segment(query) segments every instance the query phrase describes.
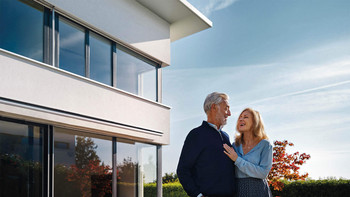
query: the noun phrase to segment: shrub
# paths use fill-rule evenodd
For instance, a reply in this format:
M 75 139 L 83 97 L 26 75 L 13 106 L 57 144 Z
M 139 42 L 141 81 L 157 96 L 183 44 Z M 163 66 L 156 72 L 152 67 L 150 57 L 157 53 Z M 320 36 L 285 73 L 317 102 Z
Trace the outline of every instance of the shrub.
M 337 180 L 331 179 L 325 180 L 318 180 L 296 181 L 283 181 L 285 186 L 282 191 L 272 190 L 273 196 L 290 197 L 304 196 L 313 197 L 329 197 L 327 196 L 337 197 L 350 196 L 350 180 L 345 180 L 341 179 Z
M 180 197 L 188 197 L 187 193 L 184 190 L 180 182 L 172 182 L 174 183 L 169 183 L 163 184 L 163 196 Z
M 179 182 L 174 182 L 172 183 L 166 183 L 162 185 L 163 189 L 163 196 L 168 197 L 188 197 L 182 186 Z M 155 183 L 151 183 L 149 184 L 145 184 L 144 187 L 144 196 L 147 197 L 153 197 L 157 196 L 157 190 L 156 185 Z
M 290 197 L 308 196 L 309 197 L 327 197 L 331 196 L 334 197 L 339 197 L 350 196 L 350 180 L 338 179 L 339 180 L 333 179 L 327 179 L 323 180 L 291 181 L 281 180 L 285 186 L 282 191 L 274 190 L 271 188 L 273 196 Z M 168 197 L 188 197 L 182 186 L 179 182 L 169 183 L 163 184 L 163 196 Z M 156 183 L 144 184 L 144 191 L 145 197 L 155 197 L 157 193 Z

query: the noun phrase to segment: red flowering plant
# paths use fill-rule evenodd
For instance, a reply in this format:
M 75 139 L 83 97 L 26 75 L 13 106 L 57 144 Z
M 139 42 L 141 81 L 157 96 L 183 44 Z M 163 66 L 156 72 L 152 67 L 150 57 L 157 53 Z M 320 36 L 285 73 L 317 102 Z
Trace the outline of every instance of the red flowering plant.
M 310 159 L 310 155 L 305 153 L 300 154 L 299 152 L 294 152 L 296 153 L 290 154 L 286 153 L 286 146 L 294 146 L 294 144 L 285 140 L 283 141 L 274 141 L 273 154 L 273 162 L 271 170 L 268 176 L 268 180 L 269 184 L 274 190 L 281 191 L 285 185 L 280 180 L 286 180 L 290 181 L 295 180 L 304 180 L 308 177 L 308 173 L 300 175 L 299 170 L 301 165 L 305 164 L 306 160 Z
M 94 142 L 92 138 L 86 137 L 76 136 L 75 155 L 75 164 L 71 165 L 69 170 L 67 172 L 66 180 L 77 183 L 80 191 L 80 196 L 84 197 L 89 196 L 105 196 L 105 194 L 112 194 L 112 187 L 111 189 L 112 181 L 112 168 L 108 165 L 106 165 L 101 161 L 96 152 L 97 146 Z
M 106 194 L 111 194 L 112 192 L 111 184 L 112 180 L 112 168 L 108 165 L 100 164 L 100 160 L 91 160 L 84 168 L 80 168 L 75 165 L 70 165 L 70 170 L 67 176 L 67 181 L 75 181 L 79 183 L 79 187 L 82 197 L 90 196 L 93 194 L 90 192 L 94 191 L 98 193 L 98 196 L 103 196 Z

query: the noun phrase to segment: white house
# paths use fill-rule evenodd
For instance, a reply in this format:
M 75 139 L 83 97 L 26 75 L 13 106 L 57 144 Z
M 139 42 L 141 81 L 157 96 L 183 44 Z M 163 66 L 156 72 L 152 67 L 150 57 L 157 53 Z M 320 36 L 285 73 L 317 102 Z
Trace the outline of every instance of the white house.
M 170 64 L 170 44 L 174 41 L 211 27 L 212 23 L 185 0 L 0 0 L 0 187 L 0 196 L 31 196 L 35 197 L 86 196 L 111 196 L 115 197 L 148 196 L 149 183 L 156 183 L 156 189 L 152 195 L 162 196 L 162 170 L 162 145 L 169 144 L 170 120 L 170 107 L 162 104 L 162 69 Z

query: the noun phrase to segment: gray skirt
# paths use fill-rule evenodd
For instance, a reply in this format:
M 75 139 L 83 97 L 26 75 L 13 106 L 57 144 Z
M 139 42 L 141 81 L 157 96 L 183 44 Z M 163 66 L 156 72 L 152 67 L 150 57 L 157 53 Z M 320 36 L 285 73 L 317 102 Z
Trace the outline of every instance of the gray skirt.
M 267 182 L 266 179 L 248 178 L 238 178 L 236 179 L 237 183 L 237 197 L 272 197 L 272 195 Z

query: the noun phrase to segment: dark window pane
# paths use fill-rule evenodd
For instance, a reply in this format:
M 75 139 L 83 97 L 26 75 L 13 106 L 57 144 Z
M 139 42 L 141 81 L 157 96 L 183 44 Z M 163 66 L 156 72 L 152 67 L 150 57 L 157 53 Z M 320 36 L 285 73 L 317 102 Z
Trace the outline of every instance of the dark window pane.
M 42 141 L 43 129 L 37 126 L 33 126 L 3 121 L 0 121 L 0 178 L 1 182 L 0 187 L 0 196 L 23 197 L 23 196 L 34 197 L 42 196 Z
M 101 37 L 95 34 L 91 33 L 90 36 L 90 78 L 92 79 L 108 85 L 112 85 L 112 57 L 111 44 L 108 40 Z
M 85 34 L 84 29 L 68 21 L 61 17 L 59 19 L 59 67 L 64 70 L 83 76 L 85 76 Z
M 27 57 L 43 62 L 43 21 L 44 17 L 43 10 L 44 10 L 42 6 L 35 5 L 34 6 L 32 2 L 23 0 L 24 1 L 10 0 L 0 0 L 0 47 L 2 48 Z
M 117 51 L 117 87 L 128 92 L 130 92 L 155 101 L 156 99 L 156 67 L 149 64 L 124 51 L 122 48 Z
M 112 138 L 94 135 L 91 135 L 66 129 L 55 128 L 54 138 L 55 144 L 54 157 L 55 155 L 55 165 L 54 169 L 55 175 L 54 185 L 55 189 L 55 197 L 64 197 L 68 196 L 72 197 L 89 196 L 112 196 Z
M 147 184 L 156 183 L 157 175 L 157 170 L 156 165 L 157 161 L 156 146 L 147 144 L 139 143 L 128 140 L 118 139 L 117 144 L 117 169 L 118 173 L 117 196 L 129 197 L 133 197 L 144 192 L 144 188 Z

